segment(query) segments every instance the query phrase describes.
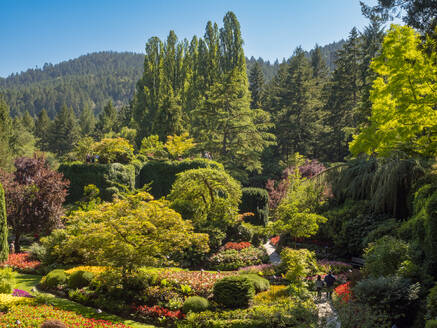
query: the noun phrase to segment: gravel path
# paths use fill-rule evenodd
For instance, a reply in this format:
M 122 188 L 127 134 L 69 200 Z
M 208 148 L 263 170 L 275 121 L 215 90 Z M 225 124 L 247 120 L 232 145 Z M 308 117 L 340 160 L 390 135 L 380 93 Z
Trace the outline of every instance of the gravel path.
M 269 257 L 270 261 L 273 265 L 276 265 L 280 263 L 281 262 L 280 255 L 276 252 L 276 248 L 268 241 L 267 243 L 263 245 Z

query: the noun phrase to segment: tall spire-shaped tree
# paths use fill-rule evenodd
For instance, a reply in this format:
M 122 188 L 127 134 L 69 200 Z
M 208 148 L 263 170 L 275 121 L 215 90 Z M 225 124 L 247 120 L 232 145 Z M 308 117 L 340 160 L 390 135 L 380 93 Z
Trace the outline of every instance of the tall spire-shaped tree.
M 0 262 L 5 262 L 8 258 L 9 251 L 8 250 L 8 232 L 7 219 L 5 203 L 4 191 L 2 186 L 0 182 Z
M 264 77 L 261 66 L 257 61 L 254 66 L 252 68 L 250 72 L 249 79 L 249 89 L 251 92 L 251 97 L 252 99 L 251 104 L 251 108 L 262 108 L 262 101 L 264 85 Z

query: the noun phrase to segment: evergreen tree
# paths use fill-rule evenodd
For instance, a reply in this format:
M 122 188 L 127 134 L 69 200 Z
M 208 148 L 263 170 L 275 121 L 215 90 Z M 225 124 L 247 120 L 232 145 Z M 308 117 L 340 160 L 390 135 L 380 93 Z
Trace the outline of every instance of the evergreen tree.
M 33 133 L 35 129 L 35 122 L 34 118 L 30 115 L 28 111 L 27 110 L 21 118 L 21 121 L 24 127 L 28 132 Z
M 317 84 L 318 83 L 327 79 L 329 75 L 329 70 L 323 57 L 322 50 L 321 52 L 321 47 L 317 44 L 316 44 L 314 49 L 310 52 L 311 56 L 311 64 L 312 68 L 313 76 L 316 80 Z
M 257 61 L 251 70 L 249 77 L 249 89 L 251 92 L 251 108 L 262 108 L 262 103 L 264 83 L 264 78 L 261 66 Z
M 79 123 L 81 128 L 81 132 L 83 136 L 89 136 L 93 134 L 95 129 L 96 123 L 96 121 L 94 113 L 88 105 L 86 105 L 83 109 L 80 115 Z
M 101 136 L 99 137 L 101 137 L 108 133 L 113 132 L 117 132 L 116 130 L 117 112 L 116 108 L 113 106 L 112 101 L 109 101 L 102 111 L 99 116 L 99 120 L 96 126 L 97 133 Z
M 79 140 L 80 136 L 80 127 L 78 123 L 74 112 L 72 108 L 64 105 L 61 110 L 56 116 L 52 125 L 50 132 L 50 151 L 51 151 L 59 155 L 63 155 L 68 153 L 73 150 L 75 143 Z
M 50 137 L 50 133 L 52 122 L 47 114 L 46 110 L 44 109 L 43 109 L 38 116 L 36 123 L 35 131 L 35 135 L 38 139 L 36 144 L 39 149 L 44 151 L 48 151 L 49 147 Z
M 8 230 L 7 219 L 5 203 L 5 196 L 3 188 L 1 182 L 0 184 L 0 262 L 5 262 L 8 258 L 9 253 L 8 242 Z
M 2 96 L 0 94 L 0 167 L 8 169 L 11 168 L 12 162 L 11 142 L 12 134 L 12 121 L 9 112 L 9 108 Z

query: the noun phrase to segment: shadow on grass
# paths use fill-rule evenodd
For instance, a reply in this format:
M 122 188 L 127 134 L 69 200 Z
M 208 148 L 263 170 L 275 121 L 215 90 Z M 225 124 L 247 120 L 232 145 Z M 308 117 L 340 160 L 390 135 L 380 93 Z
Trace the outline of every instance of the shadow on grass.
M 50 297 L 49 302 L 52 305 L 60 309 L 74 312 L 88 318 L 100 319 L 107 320 L 113 322 L 120 322 L 126 325 L 136 328 L 153 328 L 154 326 L 142 324 L 131 320 L 126 320 L 118 316 L 106 313 L 97 313 L 95 309 L 85 306 L 67 299 L 56 297 L 50 294 L 46 294 L 54 297 Z M 17 273 L 16 278 L 16 284 L 15 288 L 23 290 L 30 292 L 32 288 L 36 286 L 40 281 L 42 276 L 38 275 L 34 275 Z

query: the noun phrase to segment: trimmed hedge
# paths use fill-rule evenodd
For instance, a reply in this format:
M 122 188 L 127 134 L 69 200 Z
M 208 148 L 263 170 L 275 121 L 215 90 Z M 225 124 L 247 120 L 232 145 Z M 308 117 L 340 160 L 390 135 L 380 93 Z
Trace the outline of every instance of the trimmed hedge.
M 78 289 L 89 286 L 91 283 L 94 276 L 94 274 L 90 272 L 84 271 L 74 271 L 70 276 L 68 282 L 68 287 L 74 289 Z
M 46 288 L 53 289 L 51 288 L 55 288 L 59 285 L 62 285 L 66 283 L 68 279 L 68 278 L 64 270 L 60 269 L 55 269 L 50 272 L 45 276 L 41 279 L 41 285 Z
M 233 276 L 229 277 L 226 277 L 216 282 L 213 289 L 214 299 L 217 303 L 227 308 L 244 308 L 248 307 L 255 294 L 255 290 L 254 285 L 247 277 L 239 276 Z
M 249 216 L 245 218 L 245 221 L 255 225 L 265 226 L 268 222 L 269 210 L 268 204 L 269 200 L 268 192 L 264 189 L 258 188 L 242 188 L 242 200 L 240 206 L 240 212 L 243 213 L 251 212 L 254 213 L 254 216 Z
M 8 244 L 8 230 L 7 219 L 4 192 L 4 191 L 2 186 L 0 182 L 0 262 L 5 262 L 8 258 L 9 251 Z
M 202 312 L 207 310 L 209 306 L 209 303 L 207 299 L 202 297 L 196 296 L 191 296 L 193 297 L 188 297 L 185 301 L 183 305 L 182 310 L 184 313 L 192 312 L 199 313 L 197 312 Z
M 100 191 L 100 197 L 104 200 L 111 201 L 114 194 L 126 190 L 133 190 L 135 183 L 135 167 L 132 165 L 125 165 L 117 163 L 109 164 L 105 164 L 91 163 L 87 164 L 77 163 L 67 163 L 61 165 L 58 170 L 60 172 L 70 181 L 69 193 L 66 199 L 67 204 L 80 200 L 83 196 L 83 191 L 85 186 L 92 184 L 96 185 Z
M 176 179 L 176 175 L 181 172 L 192 169 L 205 168 L 209 167 L 217 169 L 223 169 L 223 165 L 219 163 L 206 159 L 199 158 L 194 160 L 188 159 L 181 161 L 173 161 L 153 160 L 146 163 L 145 164 L 140 171 L 137 181 L 137 187 L 140 188 L 147 184 L 151 184 L 151 188 L 150 193 L 157 199 L 158 199 L 169 194 L 172 186 Z
M 250 280 L 254 286 L 256 293 L 269 290 L 270 286 L 270 284 L 268 280 L 256 274 L 241 274 L 240 277 L 244 277 Z

